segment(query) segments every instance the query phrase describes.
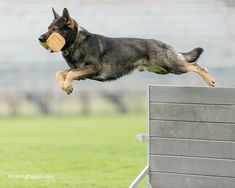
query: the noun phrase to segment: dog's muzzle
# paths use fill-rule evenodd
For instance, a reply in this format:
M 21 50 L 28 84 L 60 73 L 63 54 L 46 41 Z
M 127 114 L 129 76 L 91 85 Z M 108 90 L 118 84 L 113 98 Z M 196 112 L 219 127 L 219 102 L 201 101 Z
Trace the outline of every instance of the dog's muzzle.
M 43 40 L 40 36 L 39 40 L 41 45 L 46 49 L 51 51 L 52 52 L 57 52 L 61 50 L 64 46 L 65 44 L 65 40 L 63 36 L 58 33 L 54 32 L 55 33 L 52 33 L 46 41 L 47 42 L 43 42 Z

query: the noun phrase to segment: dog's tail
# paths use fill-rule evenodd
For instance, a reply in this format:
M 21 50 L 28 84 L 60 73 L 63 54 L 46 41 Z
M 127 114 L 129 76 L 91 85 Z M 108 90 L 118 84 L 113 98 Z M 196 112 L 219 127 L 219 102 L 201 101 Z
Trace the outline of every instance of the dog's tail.
M 199 47 L 197 48 L 196 48 L 193 50 L 189 52 L 185 53 L 181 53 L 184 57 L 189 63 L 192 62 L 198 61 L 197 60 L 200 56 L 204 50 L 202 49 L 204 48 Z

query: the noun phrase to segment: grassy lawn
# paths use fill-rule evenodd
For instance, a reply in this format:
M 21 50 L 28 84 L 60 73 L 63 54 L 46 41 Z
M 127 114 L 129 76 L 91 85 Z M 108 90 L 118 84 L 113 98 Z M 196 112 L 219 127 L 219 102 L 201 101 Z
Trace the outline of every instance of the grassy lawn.
M 134 135 L 146 132 L 146 119 L 144 115 L 118 115 L 116 116 L 60 117 L 41 117 L 19 118 L 4 118 L 0 119 L 0 187 L 3 188 L 83 188 L 125 188 L 146 164 L 146 144 L 138 142 Z M 29 179 L 15 178 L 16 175 L 29 175 Z M 146 187 L 143 182 L 140 187 Z M 43 175 L 43 178 L 38 177 Z

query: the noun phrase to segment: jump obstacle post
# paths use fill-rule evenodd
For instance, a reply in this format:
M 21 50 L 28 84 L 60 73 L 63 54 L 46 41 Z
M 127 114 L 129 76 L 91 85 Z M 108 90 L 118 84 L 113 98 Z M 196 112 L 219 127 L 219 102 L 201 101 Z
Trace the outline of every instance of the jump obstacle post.
M 148 116 L 148 135 L 142 135 L 138 136 L 140 139 L 148 142 L 147 160 L 148 164 L 139 175 L 131 184 L 128 188 L 136 188 L 145 175 L 147 175 L 147 188 L 235 188 L 235 88 L 218 88 L 196 87 L 151 86 L 149 86 L 148 96 L 148 103 L 149 107 Z

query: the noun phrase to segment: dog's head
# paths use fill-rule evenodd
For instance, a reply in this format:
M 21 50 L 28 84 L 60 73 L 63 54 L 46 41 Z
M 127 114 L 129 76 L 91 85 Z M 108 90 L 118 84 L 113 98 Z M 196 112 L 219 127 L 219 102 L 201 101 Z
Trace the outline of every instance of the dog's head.
M 54 16 L 54 18 L 52 22 L 48 28 L 48 31 L 39 37 L 39 42 L 40 40 L 41 45 L 52 52 L 56 52 L 62 50 L 62 51 L 68 48 L 74 41 L 76 37 L 78 28 L 77 29 L 77 24 L 75 20 L 70 17 L 68 10 L 64 7 L 63 14 L 62 16 L 61 16 L 55 12 L 54 8 L 52 9 Z

